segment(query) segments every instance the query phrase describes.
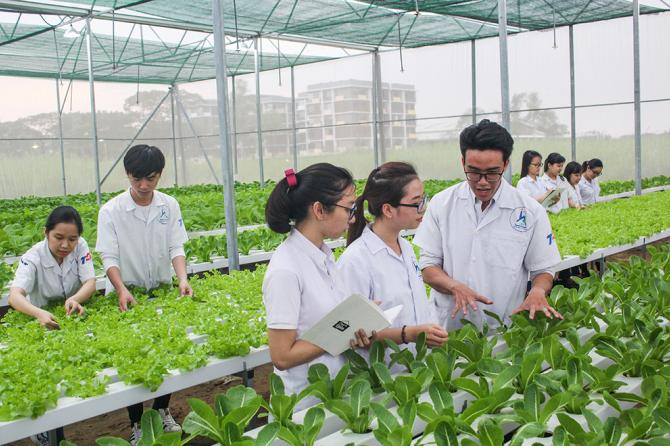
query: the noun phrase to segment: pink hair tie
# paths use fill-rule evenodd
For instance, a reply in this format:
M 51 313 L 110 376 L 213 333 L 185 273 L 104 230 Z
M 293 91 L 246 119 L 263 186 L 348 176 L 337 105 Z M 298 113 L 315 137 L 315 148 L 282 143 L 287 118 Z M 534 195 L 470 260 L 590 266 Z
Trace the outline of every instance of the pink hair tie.
M 284 173 L 288 183 L 289 189 L 296 187 L 297 187 L 298 183 L 297 177 L 295 171 L 291 168 L 287 168 Z

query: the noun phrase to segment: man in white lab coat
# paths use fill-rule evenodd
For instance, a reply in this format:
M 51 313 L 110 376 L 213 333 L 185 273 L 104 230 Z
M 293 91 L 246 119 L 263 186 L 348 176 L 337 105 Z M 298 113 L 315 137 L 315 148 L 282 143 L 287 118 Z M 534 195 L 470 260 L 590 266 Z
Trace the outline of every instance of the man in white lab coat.
M 165 165 L 164 154 L 156 147 L 145 145 L 137 145 L 130 148 L 124 158 L 124 165 L 130 184 L 129 190 L 108 201 L 99 211 L 96 249 L 102 256 L 105 271 L 108 278 L 107 292 L 117 291 L 120 311 L 127 311 L 129 306 L 137 303 L 128 288 L 132 285 L 152 289 L 164 283 L 172 283 L 173 267 L 179 282 L 179 290 L 182 295 L 192 295 L 192 289 L 187 279 L 184 245 L 187 238 L 178 202 L 172 197 L 155 190 Z M 169 412 L 170 393 L 156 399 L 152 407 L 160 413 L 165 432 L 178 432 L 182 429 Z M 140 421 L 144 404 L 139 403 L 128 407 L 131 426 L 130 443 L 135 446 L 141 436 Z
M 440 323 L 449 331 L 461 327 L 461 318 L 468 319 L 480 327 L 486 322 L 493 328 L 498 322 L 483 313 L 484 308 L 496 314 L 507 324 L 512 314 L 528 310 L 531 320 L 539 310 L 549 317 L 563 317 L 548 304 L 546 297 L 552 288 L 553 274 L 550 269 L 561 260 L 546 212 L 537 201 L 513 187 L 501 177 L 508 165 L 513 146 L 513 138 L 501 125 L 483 119 L 479 124 L 467 127 L 460 135 L 462 162 L 467 181 L 448 188 L 433 197 L 413 242 L 421 248 L 420 265 L 425 282 L 430 285 Z M 533 283 L 526 297 L 527 284 L 529 278 Z

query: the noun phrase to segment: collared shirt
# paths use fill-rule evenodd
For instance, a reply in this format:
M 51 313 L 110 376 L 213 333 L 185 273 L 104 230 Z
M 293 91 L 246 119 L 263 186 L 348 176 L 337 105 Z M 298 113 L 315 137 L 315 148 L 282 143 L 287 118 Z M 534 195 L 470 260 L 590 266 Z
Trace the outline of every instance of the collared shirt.
M 21 257 L 14 279 L 10 287 L 23 289 L 32 304 L 42 309 L 50 300 L 58 300 L 71 297 L 79 290 L 84 282 L 95 278 L 95 274 L 92 260 L 88 245 L 83 237 L 79 237 L 76 248 L 64 258 L 60 266 L 51 253 L 46 239 L 36 244 Z
M 536 200 L 547 192 L 547 185 L 540 176 L 533 180 L 530 176 L 525 176 L 518 181 L 516 188 L 532 197 L 536 199 Z
M 438 322 L 432 302 L 428 298 L 420 269 L 412 245 L 402 237 L 398 238 L 401 251 L 400 256 L 367 226 L 362 235 L 349 246 L 341 256 L 337 263 L 340 279 L 347 285 L 347 294 L 359 294 L 371 300 L 380 300 L 383 311 L 401 304 L 403 309 L 391 326 L 398 327 L 434 323 Z
M 280 244 L 271 259 L 263 281 L 263 298 L 267 315 L 267 328 L 272 329 L 287 329 L 296 330 L 298 338 L 321 319 L 345 298 L 346 289 L 336 277 L 337 273 L 334 256 L 331 249 L 324 243 L 319 249 L 296 229 L 292 229 L 286 240 Z M 331 376 L 335 376 L 345 362 L 343 355 L 335 356 L 326 353 L 312 361 L 283 371 L 274 370 L 283 380 L 287 394 L 298 393 L 308 385 L 307 374 L 310 365 L 323 362 L 329 369 Z M 314 401 L 303 400 L 299 407 L 305 407 Z
M 553 213 L 559 213 L 563 209 L 569 208 L 569 190 L 570 186 L 567 180 L 563 177 L 557 176 L 556 180 L 552 180 L 546 173 L 540 178 L 549 186 L 550 189 L 555 189 L 560 188 L 565 189 L 561 192 L 559 201 L 555 204 L 549 207 L 547 210 Z
M 494 319 L 488 317 L 483 313 L 484 309 L 494 312 L 507 322 L 512 311 L 522 303 L 526 293 L 526 288 L 531 272 L 545 271 L 560 262 L 560 255 L 554 239 L 547 213 L 537 201 L 502 180 L 496 204 L 478 223 L 474 208 L 474 196 L 467 182 L 460 183 L 437 194 L 432 200 L 414 239 L 414 243 L 421 248 L 420 267 L 439 266 L 451 277 L 493 301 L 492 305 L 478 304 L 478 311 L 470 311 L 467 318 L 479 326 L 485 321 L 492 327 L 497 325 Z M 460 328 L 462 314 L 452 321 L 451 315 L 454 305 L 453 296 L 430 290 L 441 324 L 449 330 Z
M 568 189 L 569 193 L 569 197 L 578 207 L 582 207 L 584 205 L 580 192 L 579 185 L 574 186 L 570 184 Z
M 171 260 L 180 255 L 184 255 L 183 245 L 188 239 L 183 223 L 179 205 L 174 198 L 158 191 L 154 192 L 147 219 L 140 206 L 135 203 L 128 190 L 107 202 L 99 211 L 96 250 L 101 253 L 106 271 L 114 265 L 120 269 L 124 284 L 139 286 L 149 289 L 154 288 L 163 283 L 170 283 L 173 275 Z M 107 280 L 106 293 L 113 291 L 112 283 Z
M 578 184 L 580 194 L 584 205 L 587 205 L 596 203 L 600 195 L 600 187 L 598 178 L 594 178 L 592 181 L 588 181 L 583 175 Z
M 469 189 L 471 198 L 474 200 L 474 207 L 476 218 L 477 224 L 479 224 L 487 213 L 496 205 L 496 201 L 499 199 L 501 191 L 501 187 L 499 187 L 492 198 L 488 206 L 484 209 L 482 209 L 482 201 L 478 199 L 474 193 L 471 188 Z

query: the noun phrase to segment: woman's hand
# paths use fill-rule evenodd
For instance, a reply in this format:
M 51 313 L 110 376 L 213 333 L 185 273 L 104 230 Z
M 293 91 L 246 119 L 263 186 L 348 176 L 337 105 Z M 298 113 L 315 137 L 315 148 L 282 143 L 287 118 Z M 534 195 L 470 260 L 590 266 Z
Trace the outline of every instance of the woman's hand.
M 422 324 L 424 325 L 408 326 L 406 330 L 408 340 L 415 343 L 420 333 L 426 333 L 426 342 L 429 347 L 438 347 L 443 345 L 448 339 L 448 333 L 440 326 L 436 324 Z
M 40 325 L 48 329 L 59 329 L 60 327 L 54 316 L 49 312 L 45 310 L 40 310 L 35 318 L 39 321 Z
M 350 341 L 350 345 L 352 349 L 360 348 L 369 349 L 369 348 L 374 340 L 376 334 L 373 330 L 370 336 L 367 335 L 364 329 L 360 329 L 355 332 L 355 338 Z
M 80 316 L 84 315 L 85 311 L 84 307 L 77 301 L 73 298 L 71 297 L 66 300 L 64 304 L 66 315 L 69 315 L 76 311 Z

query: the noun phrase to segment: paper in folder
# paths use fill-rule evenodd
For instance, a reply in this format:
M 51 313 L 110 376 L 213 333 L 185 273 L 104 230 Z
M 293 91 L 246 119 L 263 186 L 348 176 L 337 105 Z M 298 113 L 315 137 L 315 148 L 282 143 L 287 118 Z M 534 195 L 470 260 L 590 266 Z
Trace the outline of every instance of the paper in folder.
M 373 331 L 379 331 L 390 326 L 402 309 L 402 305 L 395 306 L 385 311 L 372 301 L 360 295 L 354 294 L 344 300 L 312 327 L 303 334 L 300 339 L 310 342 L 322 348 L 331 355 L 338 355 L 350 348 L 350 341 L 355 338 L 355 331 L 363 329 L 369 334 Z

